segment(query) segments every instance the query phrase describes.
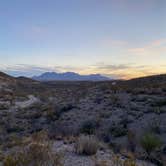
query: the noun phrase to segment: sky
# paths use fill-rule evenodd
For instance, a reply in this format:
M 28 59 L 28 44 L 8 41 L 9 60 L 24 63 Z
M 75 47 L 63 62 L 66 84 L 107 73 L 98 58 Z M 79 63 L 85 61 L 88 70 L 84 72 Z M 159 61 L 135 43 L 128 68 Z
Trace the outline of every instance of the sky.
M 48 71 L 63 72 L 70 71 L 85 74 L 99 73 L 112 78 L 120 78 L 127 79 L 149 75 L 166 73 L 166 0 L 4 0 L 0 0 L 0 70 L 8 73 L 14 76 L 18 76 L 22 75 L 30 77 Z

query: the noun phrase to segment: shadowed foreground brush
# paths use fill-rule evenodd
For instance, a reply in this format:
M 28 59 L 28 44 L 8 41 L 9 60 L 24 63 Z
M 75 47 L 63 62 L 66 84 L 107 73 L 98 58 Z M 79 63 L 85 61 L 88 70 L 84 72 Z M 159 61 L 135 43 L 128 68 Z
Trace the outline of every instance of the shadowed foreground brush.
M 22 148 L 21 150 L 11 154 L 5 157 L 4 162 L 4 166 L 63 166 L 62 161 L 62 154 L 58 153 L 52 151 L 51 147 L 52 147 L 50 142 L 45 141 L 40 142 L 32 141 L 30 144 Z M 39 136 L 34 136 L 37 137 Z

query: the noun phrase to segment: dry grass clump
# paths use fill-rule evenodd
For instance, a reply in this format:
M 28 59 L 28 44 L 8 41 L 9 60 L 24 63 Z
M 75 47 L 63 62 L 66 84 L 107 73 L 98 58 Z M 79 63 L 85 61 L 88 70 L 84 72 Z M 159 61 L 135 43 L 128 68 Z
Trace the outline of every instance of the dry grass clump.
M 106 160 L 103 160 L 99 161 L 95 161 L 95 166 L 109 166 L 108 162 Z
M 85 136 L 84 135 L 80 136 L 77 140 L 75 145 L 75 149 L 77 154 L 92 155 L 96 154 L 97 151 L 99 147 L 99 141 L 93 136 Z
M 116 166 L 137 166 L 136 161 L 133 157 L 122 160 L 119 155 L 114 155 L 114 156 L 112 160 L 113 165 Z
M 137 166 L 136 163 L 137 162 L 133 159 L 126 159 L 123 164 L 123 166 Z
M 117 155 L 114 156 L 114 157 L 109 160 L 95 160 L 95 166 L 111 166 L 109 165 L 114 166 L 138 166 L 136 163 L 135 159 L 130 158 L 126 159 L 123 159 L 123 160 Z M 144 166 L 143 164 L 142 166 Z
M 52 151 L 52 144 L 47 140 L 46 142 L 46 137 L 44 134 L 42 138 L 42 133 L 43 132 L 35 134 L 32 138 L 32 141 L 27 145 L 23 147 L 18 151 L 5 157 L 4 162 L 3 161 L 4 166 L 62 166 L 62 154 L 57 153 Z
M 32 135 L 31 138 L 33 142 L 44 142 L 48 141 L 48 133 L 46 131 L 42 130 L 42 131 L 37 132 Z

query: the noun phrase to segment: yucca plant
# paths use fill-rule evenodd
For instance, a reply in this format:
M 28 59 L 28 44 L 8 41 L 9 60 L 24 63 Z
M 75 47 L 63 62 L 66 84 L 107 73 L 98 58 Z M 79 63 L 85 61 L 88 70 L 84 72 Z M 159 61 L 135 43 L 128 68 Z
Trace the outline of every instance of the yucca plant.
M 143 148 L 146 152 L 148 155 L 148 157 L 151 153 L 151 152 L 160 147 L 162 143 L 160 139 L 158 137 L 151 133 L 146 133 L 141 139 L 141 144 Z

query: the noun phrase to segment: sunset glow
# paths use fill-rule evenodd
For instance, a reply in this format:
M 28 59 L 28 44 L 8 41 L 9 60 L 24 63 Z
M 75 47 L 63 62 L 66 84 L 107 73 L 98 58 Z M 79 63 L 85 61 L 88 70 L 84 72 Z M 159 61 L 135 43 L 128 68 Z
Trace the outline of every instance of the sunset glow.
M 26 1 L 22 0 L 16 0 L 14 1 L 6 0 L 0 3 L 0 70 L 15 76 L 23 75 L 27 76 L 31 76 L 48 71 L 64 72 L 69 71 L 76 72 L 82 74 L 90 74 L 97 73 L 114 78 L 119 78 L 126 79 L 149 75 L 166 73 L 166 1 L 160 0 L 83 0 L 46 0 L 30 0 Z

